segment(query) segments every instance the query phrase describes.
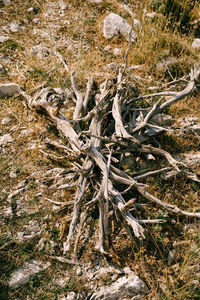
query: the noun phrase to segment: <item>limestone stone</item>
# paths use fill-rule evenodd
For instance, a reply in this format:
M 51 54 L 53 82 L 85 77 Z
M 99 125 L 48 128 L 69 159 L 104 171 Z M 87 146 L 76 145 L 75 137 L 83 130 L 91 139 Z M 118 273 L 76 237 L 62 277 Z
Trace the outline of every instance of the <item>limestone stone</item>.
M 193 48 L 199 51 L 200 51 L 200 38 L 197 38 L 193 41 L 192 46 Z
M 31 21 L 33 21 L 33 23 L 37 24 L 41 21 L 40 20 L 39 18 L 35 18 Z
M 137 276 L 136 276 L 132 271 L 120 278 L 115 282 L 108 286 L 103 286 L 101 287 L 92 295 L 91 300 L 105 299 L 108 300 L 118 300 L 123 299 L 127 297 L 128 298 L 132 297 L 138 294 L 146 294 L 147 292 L 147 288 L 144 282 Z
M 128 41 L 129 41 L 129 35 L 131 30 L 131 26 L 129 25 L 125 19 L 118 15 L 114 13 L 111 13 L 105 18 L 104 23 L 103 34 L 106 39 L 110 39 L 120 34 Z M 131 41 L 134 42 L 137 37 L 137 36 L 136 32 L 132 31 L 131 37 Z
M 200 123 L 198 124 L 196 124 L 191 127 L 191 129 L 197 133 L 199 136 L 200 134 Z
M 178 160 L 182 162 L 188 166 L 190 167 L 193 166 L 199 166 L 200 164 L 200 152 L 188 152 L 188 153 L 180 155 L 180 156 L 176 158 Z
M 121 49 L 117 48 L 114 48 L 113 50 L 113 54 L 116 56 L 120 56 L 122 53 Z
M 31 7 L 26 11 L 30 13 L 34 11 L 34 9 L 35 8 Z
M 104 0 L 89 0 L 90 3 L 94 3 L 98 4 L 102 2 Z
M 50 262 L 44 263 L 40 261 L 35 260 L 31 260 L 31 261 L 26 263 L 23 267 L 19 268 L 12 273 L 11 276 L 10 280 L 8 283 L 8 287 L 9 285 L 10 289 L 15 289 L 26 284 L 32 277 L 39 273 L 40 273 L 48 268 L 51 264 Z
M 16 33 L 22 31 L 26 30 L 25 29 L 25 26 L 22 25 L 17 23 L 10 23 L 9 26 L 9 28 L 12 33 Z
M 133 19 L 133 27 L 137 29 L 140 29 L 141 27 L 141 22 L 137 19 Z
M 4 5 L 7 5 L 11 3 L 11 0 L 3 0 Z
M 69 292 L 66 298 L 66 300 L 76 300 L 76 296 L 75 292 Z
M 163 114 L 159 114 L 155 115 L 152 119 L 151 117 L 151 122 L 155 123 L 160 126 L 163 126 L 172 125 L 172 124 L 174 121 L 172 116 L 171 115 Z
M 48 57 L 50 52 L 48 51 L 50 50 L 46 47 L 42 47 L 44 46 L 36 45 L 38 46 L 33 46 L 31 49 L 31 53 L 41 59 L 45 57 Z
M 154 12 L 150 13 L 146 13 L 146 15 L 145 16 L 151 19 L 154 19 L 156 15 L 156 13 Z
M 7 36 L 0 36 L 0 43 L 3 43 L 9 39 L 9 37 Z
M 104 50 L 105 51 L 109 51 L 111 48 L 111 46 L 109 45 L 105 47 Z
M 0 98 L 11 97 L 16 94 L 16 93 L 20 91 L 20 86 L 18 84 L 14 83 L 10 83 L 6 84 L 0 84 Z
M 12 143 L 14 141 L 10 134 L 6 134 L 2 136 L 0 136 L 0 146 L 3 146 L 9 143 Z
M 11 118 L 7 117 L 6 117 L 2 119 L 1 124 L 4 125 L 5 125 L 11 122 Z
M 9 174 L 9 177 L 12 178 L 16 178 L 17 176 L 16 172 L 11 171 Z
M 76 273 L 77 276 L 81 276 L 82 275 L 82 271 L 80 266 L 77 266 Z

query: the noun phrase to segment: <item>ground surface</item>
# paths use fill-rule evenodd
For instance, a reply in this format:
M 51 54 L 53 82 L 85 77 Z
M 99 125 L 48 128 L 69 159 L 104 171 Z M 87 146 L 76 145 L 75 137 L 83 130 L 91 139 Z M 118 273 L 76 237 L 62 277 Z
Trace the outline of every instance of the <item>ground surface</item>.
M 55 201 L 73 200 L 73 189 L 70 193 L 58 191 L 53 187 L 54 175 L 45 173 L 54 168 L 65 168 L 71 166 L 70 159 L 61 162 L 49 159 L 41 150 L 46 150 L 45 138 L 61 138 L 53 125 L 42 116 L 25 107 L 21 96 L 0 100 L 0 135 L 11 134 L 13 141 L 0 149 L 0 184 L 1 188 L 0 201 L 0 299 L 58 299 L 62 295 L 72 291 L 86 297 L 89 285 L 84 276 L 78 276 L 73 266 L 56 262 L 50 259 L 50 255 L 62 255 L 62 247 L 68 228 L 72 206 L 60 212 L 44 198 L 49 198 Z M 110 41 L 105 39 L 102 32 L 104 17 L 111 12 L 118 13 L 132 23 L 129 14 L 119 6 L 124 1 L 104 0 L 98 4 L 92 4 L 88 1 L 19 1 L 15 0 L 5 6 L 0 0 L 0 35 L 9 36 L 8 40 L 0 44 L 0 64 L 4 67 L 0 72 L 0 82 L 17 82 L 31 96 L 42 86 L 63 87 L 70 84 L 69 76 L 54 53 L 56 48 L 65 59 L 70 71 L 76 70 L 80 87 L 84 89 L 89 75 L 93 74 L 97 83 L 116 74 L 116 65 L 123 63 L 123 57 L 129 44 L 121 37 L 116 37 Z M 94 265 L 98 262 L 106 265 L 106 259 L 121 267 L 128 266 L 145 281 L 150 291 L 146 299 L 200 299 L 199 283 L 200 272 L 190 271 L 189 267 L 199 265 L 200 254 L 199 247 L 200 222 L 168 214 L 156 207 L 153 212 L 155 218 L 166 217 L 167 224 L 148 227 L 149 239 L 143 242 L 131 243 L 121 228 L 113 228 L 118 237 L 113 241 L 112 258 L 102 258 L 94 248 L 94 241 L 91 241 L 80 257 L 82 263 Z M 167 28 L 161 29 L 163 20 L 144 20 L 143 7 L 150 11 L 147 1 L 130 1 L 130 6 L 144 27 L 138 34 L 138 42 L 129 50 L 129 65 L 140 65 L 140 68 L 129 72 L 133 82 L 143 94 L 148 92 L 148 86 L 166 84 L 171 80 L 188 74 L 191 66 L 199 60 L 199 54 L 190 47 L 195 34 L 191 31 L 185 35 L 178 32 L 172 32 Z M 191 210 L 200 208 L 199 186 L 183 178 L 165 184 L 159 177 L 151 179 L 152 192 L 169 203 L 174 203 L 184 209 Z M 51 262 L 51 266 L 42 276 L 31 281 L 24 287 L 11 291 L 4 286 L 13 270 L 31 259 L 37 259 Z M 159 142 L 173 155 L 185 152 L 199 152 L 199 138 L 189 132 L 183 136 L 167 135 Z M 173 115 L 176 123 L 179 118 L 191 116 L 200 118 L 200 96 L 196 92 L 192 97 L 175 104 L 167 113 Z M 26 191 L 8 201 L 8 195 L 15 189 L 17 185 L 29 177 Z M 34 220 L 41 231 L 38 235 L 36 227 L 32 238 L 20 237 L 19 233 L 25 231 L 24 226 L 32 226 Z M 23 31 L 11 32 L 7 25 L 15 22 L 24 26 Z M 175 249 L 176 255 L 172 265 L 168 265 L 169 251 Z M 67 273 L 66 283 L 62 286 L 58 283 L 58 278 L 65 278 Z M 118 56 L 113 54 L 113 48 L 119 48 L 122 53 Z M 97 214 L 92 220 L 94 229 L 99 218 Z M 192 168 L 200 175 L 200 166 L 196 165 Z M 40 248 L 38 243 L 43 237 L 45 246 Z M 7 123 L 1 124 L 5 117 L 11 118 Z M 102 278 L 101 283 L 107 283 L 110 278 Z M 107 45 L 112 46 L 109 51 L 104 50 Z M 152 213 L 150 207 L 147 216 Z M 31 177 L 34 172 L 41 172 Z

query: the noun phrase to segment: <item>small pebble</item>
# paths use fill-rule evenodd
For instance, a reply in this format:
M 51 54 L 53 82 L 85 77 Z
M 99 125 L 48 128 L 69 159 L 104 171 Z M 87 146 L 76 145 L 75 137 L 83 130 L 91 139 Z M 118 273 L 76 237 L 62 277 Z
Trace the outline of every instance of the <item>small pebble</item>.
M 15 172 L 11 171 L 9 175 L 10 178 L 16 178 L 17 176 L 17 174 Z
M 4 125 L 5 125 L 11 122 L 11 118 L 7 117 L 5 117 L 4 119 L 3 117 L 1 124 Z
M 109 51 L 111 48 L 111 46 L 109 45 L 105 47 L 104 50 L 105 51 Z
M 39 18 L 35 18 L 31 21 L 33 21 L 33 23 L 37 24 L 41 21 L 40 20 Z
M 82 275 L 82 271 L 80 266 L 78 266 L 76 270 L 76 272 L 77 276 L 78 276 Z
M 35 8 L 31 7 L 26 11 L 29 12 L 33 12 L 35 10 L 33 9 Z

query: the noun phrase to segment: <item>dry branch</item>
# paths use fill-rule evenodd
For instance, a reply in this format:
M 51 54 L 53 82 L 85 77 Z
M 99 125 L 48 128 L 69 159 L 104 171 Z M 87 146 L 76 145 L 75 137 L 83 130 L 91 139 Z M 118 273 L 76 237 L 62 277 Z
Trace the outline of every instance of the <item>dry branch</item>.
M 145 231 L 142 224 L 149 224 L 164 223 L 162 219 L 150 219 L 138 220 L 137 209 L 144 208 L 148 203 L 157 205 L 168 211 L 185 216 L 200 218 L 200 213 L 189 212 L 159 199 L 149 192 L 146 184 L 138 181 L 163 173 L 166 177 L 169 171 L 176 175 L 182 174 L 198 183 L 200 182 L 197 175 L 188 171 L 185 166 L 174 159 L 170 153 L 161 148 L 154 147 L 153 135 L 165 133 L 166 128 L 149 123 L 150 119 L 174 103 L 189 96 L 198 87 L 200 75 L 200 68 L 196 66 L 191 71 L 189 84 L 180 92 L 166 91 L 149 95 L 138 97 L 128 83 L 125 76 L 125 70 L 119 72 L 119 77 L 104 81 L 99 91 L 94 90 L 94 77 L 89 78 L 85 95 L 78 87 L 74 70 L 71 74 L 71 81 L 76 99 L 73 115 L 73 120 L 69 120 L 59 112 L 64 100 L 63 95 L 50 88 L 44 89 L 36 95 L 33 99 L 22 92 L 30 108 L 46 114 L 55 125 L 66 142 L 64 146 L 56 142 L 47 139 L 46 142 L 54 146 L 66 155 L 74 156 L 75 161 L 71 164 L 75 179 L 65 184 L 60 185 L 57 189 L 76 188 L 71 223 L 64 247 L 64 253 L 70 250 L 71 245 L 75 246 L 74 253 L 77 254 L 80 237 L 84 230 L 84 225 L 90 207 L 98 206 L 99 212 L 99 238 L 96 242 L 96 248 L 103 254 L 109 253 L 109 247 L 108 242 L 110 233 L 109 218 L 115 218 L 115 222 L 120 222 L 120 226 L 125 228 L 129 236 L 133 239 L 133 234 L 138 238 L 145 238 Z M 133 176 L 124 166 L 127 155 L 131 156 L 133 163 L 137 166 L 137 157 L 143 155 L 147 158 L 147 154 L 154 154 L 154 161 L 158 156 L 164 158 L 165 166 L 154 168 L 142 173 L 135 172 Z M 150 97 L 173 96 L 165 102 L 161 97 L 153 107 L 142 108 L 138 106 L 138 101 Z M 138 203 L 138 194 L 146 200 L 146 204 Z M 146 128 L 152 129 L 153 134 L 151 136 L 146 134 Z M 60 205 L 68 202 L 59 202 L 47 200 Z

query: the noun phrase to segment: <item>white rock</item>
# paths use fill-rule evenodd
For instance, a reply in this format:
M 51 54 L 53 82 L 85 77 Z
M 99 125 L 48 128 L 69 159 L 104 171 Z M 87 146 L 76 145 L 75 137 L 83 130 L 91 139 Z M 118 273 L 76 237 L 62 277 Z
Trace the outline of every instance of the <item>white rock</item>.
M 31 122 L 35 120 L 34 119 L 33 115 L 30 114 L 29 116 L 28 114 L 27 121 Z
M 1 56 L 0 59 L 2 63 L 6 64 L 10 64 L 11 62 L 11 60 L 6 58 L 6 56 Z
M 1 29 L 1 31 L 8 34 L 9 32 L 9 25 L 5 25 L 7 26 L 2 26 Z
M 67 5 L 62 1 L 64 0 L 61 0 L 59 4 L 60 4 L 60 8 L 63 10 L 66 10 L 67 9 Z
M 160 113 L 160 114 L 155 115 L 152 119 L 151 117 L 151 122 L 155 123 L 160 126 L 163 126 L 172 125 L 172 124 L 174 121 L 173 117 L 171 115 L 163 114 Z
M 31 21 L 33 21 L 33 23 L 37 24 L 41 21 L 40 20 L 39 18 L 35 18 Z
M 195 124 L 198 120 L 198 118 L 197 117 L 189 116 L 190 117 L 185 117 L 186 126 Z
M 90 3 L 94 3 L 98 4 L 102 2 L 104 0 L 89 0 Z
M 27 149 L 29 150 L 33 150 L 37 149 L 37 144 L 35 143 L 29 143 Z
M 143 294 L 147 293 L 147 288 L 145 284 L 142 280 L 139 279 L 139 277 L 134 275 L 133 272 L 131 272 L 127 274 L 127 275 L 120 278 L 115 282 L 112 284 L 108 286 L 104 286 L 100 288 L 92 295 L 91 300 L 105 299 L 108 300 L 118 300 L 126 298 L 131 297 L 140 293 L 144 293 Z
M 0 36 L 0 43 L 4 43 L 5 41 L 9 40 L 9 37 L 5 36 Z
M 20 31 L 24 31 L 25 30 L 25 26 L 15 23 L 11 23 L 10 25 L 9 23 L 9 28 L 12 33 L 16 33 Z
M 0 71 L 4 70 L 3 69 L 3 67 L 0 63 Z
M 113 50 L 113 54 L 116 56 L 118 56 L 122 54 L 122 53 L 121 49 L 117 48 L 114 48 Z
M 6 84 L 0 84 L 0 98 L 8 97 L 12 97 L 15 94 L 20 91 L 20 86 L 18 84 L 14 83 L 10 83 Z
M 17 176 L 16 172 L 11 171 L 9 175 L 10 178 L 16 178 Z
M 36 220 L 30 220 L 32 221 L 28 222 L 34 226 L 39 226 L 40 225 L 38 221 Z
M 53 212 L 54 210 L 55 212 L 60 210 L 60 206 L 56 205 L 53 205 L 52 208 Z
M 105 38 L 108 39 L 112 38 L 117 35 L 120 34 L 128 41 L 129 41 L 129 35 L 131 30 L 131 26 L 127 23 L 127 21 L 120 16 L 114 13 L 111 13 L 105 18 L 104 23 L 103 33 Z M 131 41 L 134 42 L 137 37 L 137 36 L 136 32 L 132 31 L 131 37 Z
M 34 9 L 35 8 L 31 7 L 27 10 L 28 13 L 29 11 L 29 13 L 34 11 Z
M 200 124 L 195 124 L 197 125 L 194 125 L 190 128 L 197 133 L 199 136 L 200 134 Z
M 180 118 L 178 120 L 179 124 L 180 122 L 181 127 L 189 128 L 190 127 L 194 125 L 195 124 L 197 124 L 198 120 L 198 118 L 197 117 L 189 116 L 190 117 Z
M 31 52 L 35 55 L 42 51 L 42 46 L 38 45 L 37 46 L 33 46 L 31 49 Z
M 32 226 L 24 225 L 22 228 L 26 235 L 27 234 L 34 234 L 36 232 L 40 231 L 40 226 Z
M 105 51 L 109 51 L 111 48 L 111 46 L 109 45 L 105 47 L 104 50 Z
M 175 158 L 180 161 L 189 166 L 199 166 L 200 164 L 200 152 L 193 153 L 189 152 L 188 153 L 178 156 L 180 157 Z
M 12 216 L 13 215 L 12 210 L 12 208 L 10 207 L 6 208 L 5 207 L 4 214 L 6 216 Z
M 37 57 L 41 59 L 45 57 L 48 57 L 49 55 L 49 49 L 46 47 L 42 47 L 44 46 L 36 45 L 38 46 L 33 46 L 31 49 L 31 51 L 33 55 L 37 55 Z
M 68 293 L 68 294 L 66 298 L 66 300 L 76 300 L 76 296 L 75 292 L 72 292 Z
M 23 267 L 19 268 L 12 273 L 11 276 L 10 280 L 8 283 L 9 287 L 12 289 L 14 289 L 26 284 L 33 276 L 47 269 L 51 264 L 52 263 L 48 262 L 46 264 L 40 261 L 32 260 L 30 262 L 26 263 Z
M 11 0 L 3 0 L 3 2 L 6 6 L 7 5 L 11 3 Z
M 153 161 L 151 160 L 155 161 L 155 157 L 151 154 L 146 154 L 146 156 L 147 160 Z
M 1 124 L 4 125 L 5 125 L 11 122 L 11 118 L 7 117 L 5 117 L 4 119 L 3 117 Z
M 193 41 L 192 46 L 193 48 L 199 51 L 200 51 L 200 38 L 197 38 Z
M 55 279 L 55 283 L 60 286 L 63 287 L 65 287 L 70 281 L 71 277 L 66 273 L 64 273 L 64 274 L 60 276 L 56 275 Z
M 141 22 L 137 19 L 133 19 L 133 27 L 137 29 L 140 29 L 141 27 Z
M 25 129 L 21 131 L 20 136 L 29 136 L 27 135 L 31 134 L 32 130 Z
M 76 275 L 78 276 L 82 275 L 82 271 L 80 266 L 78 266 L 76 270 Z
M 11 136 L 10 134 L 5 134 L 4 136 L 0 136 L 0 146 L 5 145 L 9 143 L 12 143 L 14 140 Z
M 154 19 L 156 15 L 156 13 L 154 12 L 150 13 L 146 13 L 146 15 L 145 16 L 149 18 Z
M 196 264 L 198 265 L 194 265 L 190 266 L 187 268 L 189 273 L 191 274 L 198 273 L 200 272 L 200 264 Z
M 37 244 L 37 249 L 40 251 L 44 250 L 45 246 L 44 240 L 42 237 L 39 241 L 38 246 Z

